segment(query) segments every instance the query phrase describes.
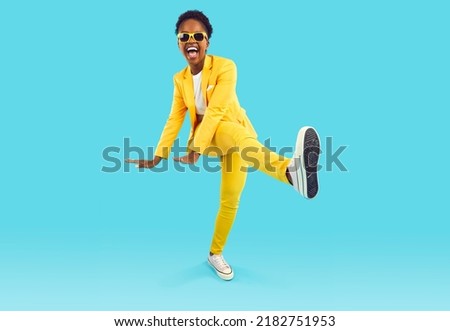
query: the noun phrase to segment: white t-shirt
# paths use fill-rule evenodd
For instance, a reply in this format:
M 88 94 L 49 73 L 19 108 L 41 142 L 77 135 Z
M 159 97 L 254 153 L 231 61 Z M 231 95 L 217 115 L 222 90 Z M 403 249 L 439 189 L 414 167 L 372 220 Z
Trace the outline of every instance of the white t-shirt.
M 204 99 L 202 95 L 201 86 L 202 76 L 202 72 L 197 73 L 199 74 L 193 75 L 194 93 L 195 103 L 196 109 L 196 113 L 200 115 L 204 115 L 206 108 L 206 104 Z

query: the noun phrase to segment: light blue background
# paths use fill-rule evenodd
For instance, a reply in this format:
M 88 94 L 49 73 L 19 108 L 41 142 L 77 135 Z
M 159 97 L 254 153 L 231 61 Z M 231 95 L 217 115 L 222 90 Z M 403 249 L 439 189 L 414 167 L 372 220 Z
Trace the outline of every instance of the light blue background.
M 448 205 L 449 170 L 448 141 L 449 109 L 449 7 L 447 1 L 213 1 L 3 1 L 0 5 L 0 105 L 1 113 L 0 310 L 450 310 L 450 231 Z M 249 175 L 240 208 L 225 254 L 237 273 L 232 283 L 219 280 L 205 263 L 218 204 L 220 173 L 176 172 L 171 161 L 166 173 L 123 171 L 109 174 L 100 170 L 112 164 L 102 159 L 102 151 L 109 146 L 123 147 L 123 138 L 130 137 L 132 146 L 155 146 L 171 106 L 172 75 L 186 64 L 177 49 L 173 27 L 179 14 L 190 8 L 202 9 L 210 17 L 214 30 L 209 53 L 232 58 L 239 68 L 238 94 L 262 140 L 270 137 L 274 147 L 293 146 L 299 126 L 314 125 L 323 138 L 333 136 L 333 150 L 348 144 L 340 159 L 350 171 L 321 171 L 321 194 L 313 202 L 302 199 L 290 188 L 258 172 Z M 187 138 L 187 121 L 180 138 L 183 144 Z

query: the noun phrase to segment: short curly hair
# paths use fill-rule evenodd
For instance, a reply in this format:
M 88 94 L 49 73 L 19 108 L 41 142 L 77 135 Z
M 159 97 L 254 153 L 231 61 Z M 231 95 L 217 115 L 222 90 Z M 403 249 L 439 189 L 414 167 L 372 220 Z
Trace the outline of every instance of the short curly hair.
M 203 24 L 206 30 L 207 36 L 208 34 L 208 39 L 210 39 L 213 31 L 213 29 L 207 16 L 202 12 L 198 10 L 188 10 L 179 16 L 178 20 L 176 24 L 175 34 L 178 34 L 180 25 L 185 21 L 189 19 L 193 19 L 198 21 Z

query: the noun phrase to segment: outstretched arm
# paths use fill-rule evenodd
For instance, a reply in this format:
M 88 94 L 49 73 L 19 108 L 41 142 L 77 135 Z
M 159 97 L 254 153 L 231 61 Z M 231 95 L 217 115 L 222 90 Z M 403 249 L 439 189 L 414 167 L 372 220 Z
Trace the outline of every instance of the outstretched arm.
M 176 75 L 174 77 L 174 88 L 172 105 L 171 110 L 169 116 L 162 133 L 154 155 L 167 159 L 169 156 L 171 148 L 181 128 L 186 114 L 187 108 L 182 95 L 179 85 L 180 84 L 177 80 Z
M 160 162 L 162 158 L 168 158 L 173 143 L 181 128 L 186 112 L 187 108 L 185 105 L 175 77 L 174 78 L 174 85 L 173 100 L 170 114 L 163 131 L 160 140 L 156 149 L 154 158 L 150 160 L 126 159 L 125 162 L 136 164 L 136 168 L 146 168 L 150 169 L 156 166 Z

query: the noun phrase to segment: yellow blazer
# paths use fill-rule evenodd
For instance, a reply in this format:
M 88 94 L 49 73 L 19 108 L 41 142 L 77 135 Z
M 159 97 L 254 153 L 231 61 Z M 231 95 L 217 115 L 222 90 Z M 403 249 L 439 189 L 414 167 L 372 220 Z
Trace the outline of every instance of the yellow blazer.
M 156 149 L 155 155 L 165 158 L 168 158 L 173 144 L 182 126 L 187 110 L 189 110 L 191 128 L 188 143 L 192 150 L 202 153 L 210 145 L 218 125 L 222 121 L 229 121 L 238 123 L 248 130 L 249 134 L 256 138 L 257 135 L 244 109 L 240 106 L 236 92 L 237 72 L 235 63 L 231 60 L 216 56 L 206 55 L 202 75 L 201 90 L 206 102 L 206 109 L 203 119 L 199 126 L 197 122 L 194 94 L 193 79 L 189 66 L 174 75 L 174 91 L 171 111 L 162 133 Z

